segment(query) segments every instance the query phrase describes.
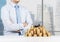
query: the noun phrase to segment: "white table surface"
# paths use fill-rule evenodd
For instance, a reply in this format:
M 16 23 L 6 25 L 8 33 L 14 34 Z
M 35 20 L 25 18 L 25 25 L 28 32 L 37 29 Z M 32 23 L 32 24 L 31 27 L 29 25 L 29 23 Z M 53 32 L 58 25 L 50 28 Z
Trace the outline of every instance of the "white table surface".
M 46 37 L 29 37 L 17 36 L 0 36 L 0 42 L 60 42 L 60 36 L 56 36 Z

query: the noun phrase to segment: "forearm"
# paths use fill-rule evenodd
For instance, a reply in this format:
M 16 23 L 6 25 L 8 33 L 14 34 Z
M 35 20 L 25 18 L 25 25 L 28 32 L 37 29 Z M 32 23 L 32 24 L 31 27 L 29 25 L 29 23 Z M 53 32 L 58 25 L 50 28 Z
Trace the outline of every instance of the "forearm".
M 10 25 L 10 24 L 5 24 L 5 27 L 4 27 L 6 30 L 8 30 L 8 31 L 16 31 L 20 29 L 18 24 L 18 25 L 17 24 L 15 25 L 15 24 L 12 24 Z M 6 28 L 5 27 L 6 27 Z

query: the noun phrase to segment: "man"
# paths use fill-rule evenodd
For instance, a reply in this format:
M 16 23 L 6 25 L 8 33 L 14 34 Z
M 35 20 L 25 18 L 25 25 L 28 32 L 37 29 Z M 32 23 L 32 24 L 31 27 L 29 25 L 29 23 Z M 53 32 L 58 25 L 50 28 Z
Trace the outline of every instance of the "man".
M 1 17 L 4 27 L 4 35 L 25 35 L 23 34 L 27 31 L 26 30 L 30 28 L 32 24 L 32 20 L 29 12 L 26 8 L 23 7 L 19 4 L 20 0 L 7 0 L 7 2 L 5 6 L 3 8 L 2 6 L 1 13 Z M 9 1 L 9 2 L 8 3 L 8 1 Z

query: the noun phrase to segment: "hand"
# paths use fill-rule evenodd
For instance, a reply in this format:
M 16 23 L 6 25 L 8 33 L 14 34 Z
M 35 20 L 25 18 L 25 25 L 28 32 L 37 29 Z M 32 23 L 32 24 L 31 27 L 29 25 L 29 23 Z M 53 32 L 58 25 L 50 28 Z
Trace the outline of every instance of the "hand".
M 28 25 L 25 21 L 25 23 L 23 23 L 23 26 L 26 27 Z
M 20 32 L 20 30 L 15 31 L 18 32 Z

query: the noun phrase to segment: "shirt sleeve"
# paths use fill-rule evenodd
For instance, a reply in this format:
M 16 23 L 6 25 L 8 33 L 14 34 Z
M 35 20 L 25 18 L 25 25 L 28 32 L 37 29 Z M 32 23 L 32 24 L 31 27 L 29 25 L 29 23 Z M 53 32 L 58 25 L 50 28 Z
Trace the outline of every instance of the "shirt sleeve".
M 30 29 L 30 28 L 33 24 L 33 23 L 30 12 L 27 10 L 26 11 L 26 21 L 28 24 L 29 25 L 24 28 L 29 29 Z
M 2 8 L 1 11 L 1 18 L 4 26 L 4 30 L 5 29 L 9 31 L 12 31 L 19 30 L 19 25 L 17 24 L 12 23 L 9 18 L 9 12 L 7 8 Z
M 24 29 L 25 30 L 30 29 L 30 28 L 33 24 L 33 22 L 29 11 L 25 9 L 24 8 L 24 13 L 22 14 L 25 14 L 25 23 L 26 21 L 28 25 L 25 27 L 24 28 L 23 24 L 21 24 L 21 28 L 19 29 Z

